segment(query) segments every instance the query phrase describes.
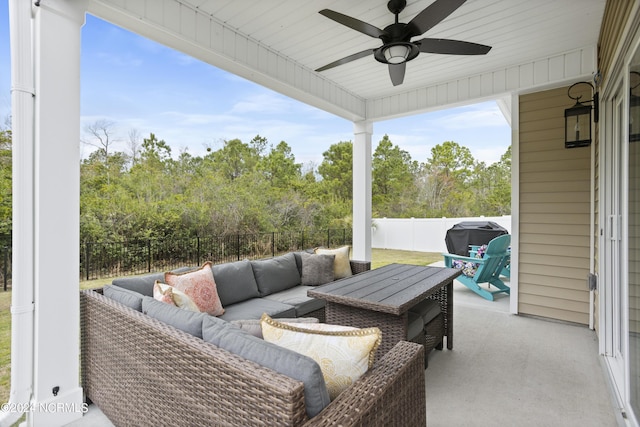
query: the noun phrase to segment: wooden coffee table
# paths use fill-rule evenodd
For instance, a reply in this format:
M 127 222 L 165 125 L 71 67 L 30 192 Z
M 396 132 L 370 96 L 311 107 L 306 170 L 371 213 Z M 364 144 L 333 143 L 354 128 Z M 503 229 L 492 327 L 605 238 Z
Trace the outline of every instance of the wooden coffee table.
M 448 350 L 453 348 L 453 279 L 461 274 L 461 270 L 441 267 L 430 267 L 400 264 L 391 264 L 380 268 L 363 272 L 348 278 L 341 279 L 308 291 L 308 296 L 325 300 L 326 322 L 362 328 L 377 327 L 382 330 L 382 343 L 377 352 L 377 359 L 385 354 L 398 342 L 407 339 L 408 313 L 409 309 L 427 297 L 436 300 L 440 303 L 445 322 L 445 333 Z

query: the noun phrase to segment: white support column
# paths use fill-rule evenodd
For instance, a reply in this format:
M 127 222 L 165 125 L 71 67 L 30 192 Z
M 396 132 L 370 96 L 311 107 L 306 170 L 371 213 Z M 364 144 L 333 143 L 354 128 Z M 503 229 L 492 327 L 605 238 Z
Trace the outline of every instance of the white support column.
M 80 101 L 80 52 L 81 28 L 85 21 L 86 0 L 45 0 L 34 8 L 35 125 L 33 187 L 25 190 L 32 192 L 34 211 L 34 242 L 19 242 L 19 244 L 33 245 L 34 302 L 35 306 L 34 327 L 33 389 L 32 400 L 35 410 L 27 415 L 27 425 L 61 426 L 81 417 L 83 396 L 79 381 L 79 225 Z
M 9 398 L 10 407 L 16 411 L 0 413 L 0 426 L 13 425 L 23 414 L 26 404 L 31 400 L 33 377 L 33 325 L 34 315 L 33 292 L 33 267 L 34 263 L 33 250 L 34 224 L 33 199 L 34 159 L 33 151 L 34 101 L 32 17 L 32 3 L 19 0 L 11 0 L 9 4 L 11 51 L 12 134 L 13 188 L 12 215 L 13 240 L 12 261 L 12 291 L 11 314 L 12 333 L 11 338 L 11 388 Z
M 511 147 L 512 151 L 511 170 L 511 185 L 512 189 L 511 194 L 511 240 L 510 277 L 510 313 L 514 314 L 518 314 L 519 288 L 518 276 L 519 274 L 519 239 L 520 217 L 519 206 L 520 202 L 519 171 L 520 163 L 519 140 L 519 126 L 520 122 L 519 109 L 519 94 L 513 93 L 511 97 Z
M 372 144 L 371 139 L 373 131 L 372 123 L 368 121 L 362 121 L 358 122 L 354 122 L 354 132 L 355 136 L 353 146 L 353 249 L 352 258 L 357 260 L 370 261 L 371 257 L 372 185 Z

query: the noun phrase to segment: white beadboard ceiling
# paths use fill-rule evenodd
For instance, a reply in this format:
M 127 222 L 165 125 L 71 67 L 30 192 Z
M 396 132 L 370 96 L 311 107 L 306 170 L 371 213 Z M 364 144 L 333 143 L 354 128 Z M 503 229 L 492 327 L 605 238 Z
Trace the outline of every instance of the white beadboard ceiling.
M 596 46 L 606 0 L 469 0 L 447 18 L 420 37 L 457 39 L 493 46 L 486 56 L 466 56 L 422 54 L 408 63 L 404 83 L 395 87 L 391 84 L 387 67 L 370 56 L 319 73 L 314 70 L 333 61 L 366 49 L 380 47 L 381 42 L 337 23 L 319 14 L 319 10 L 327 8 L 359 19 L 381 28 L 393 23 L 394 16 L 387 9 L 386 0 L 346 1 L 320 0 L 92 0 L 89 8 L 91 13 L 287 95 L 353 120 L 377 120 L 500 96 L 510 93 L 563 84 L 587 78 L 596 70 Z M 434 0 L 410 0 L 398 18 L 405 24 Z

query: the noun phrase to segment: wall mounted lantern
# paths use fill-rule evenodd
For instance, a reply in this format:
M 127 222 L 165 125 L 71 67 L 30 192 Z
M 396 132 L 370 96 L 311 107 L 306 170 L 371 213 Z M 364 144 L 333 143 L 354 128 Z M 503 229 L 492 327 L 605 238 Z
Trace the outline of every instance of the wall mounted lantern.
M 635 90 L 640 84 L 640 73 L 636 71 L 630 71 L 630 88 L 629 111 L 629 142 L 635 142 L 640 141 L 640 95 L 634 94 Z
M 576 101 L 575 105 L 565 110 L 565 148 L 585 147 L 590 145 L 592 141 L 591 132 L 591 111 L 594 110 L 594 122 L 597 123 L 599 115 L 599 95 L 592 84 L 588 82 L 577 82 L 569 87 L 567 96 Z M 579 85 L 588 85 L 594 94 L 592 99 L 581 102 L 583 95 L 579 94 L 572 96 L 572 89 Z

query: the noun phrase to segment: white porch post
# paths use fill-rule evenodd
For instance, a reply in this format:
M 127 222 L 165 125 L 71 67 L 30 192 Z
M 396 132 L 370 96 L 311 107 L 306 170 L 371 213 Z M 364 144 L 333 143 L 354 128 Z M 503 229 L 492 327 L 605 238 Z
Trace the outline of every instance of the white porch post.
M 34 9 L 34 48 L 35 106 L 33 186 L 21 189 L 32 193 L 34 214 L 33 241 L 22 241 L 18 235 L 18 245 L 33 245 L 34 328 L 32 401 L 36 410 L 27 414 L 27 425 L 61 426 L 81 417 L 83 395 L 79 382 L 79 186 L 80 102 L 80 50 L 81 28 L 84 23 L 86 4 L 85 0 L 46 0 Z
M 358 260 L 371 261 L 371 234 L 372 196 L 372 176 L 371 172 L 372 162 L 372 145 L 371 140 L 373 129 L 372 123 L 369 121 L 354 122 L 353 167 L 353 249 L 352 258 Z

